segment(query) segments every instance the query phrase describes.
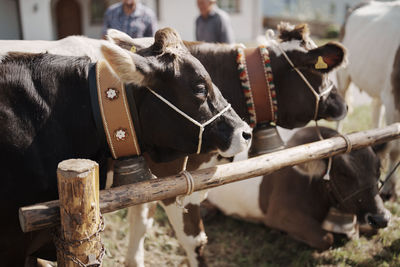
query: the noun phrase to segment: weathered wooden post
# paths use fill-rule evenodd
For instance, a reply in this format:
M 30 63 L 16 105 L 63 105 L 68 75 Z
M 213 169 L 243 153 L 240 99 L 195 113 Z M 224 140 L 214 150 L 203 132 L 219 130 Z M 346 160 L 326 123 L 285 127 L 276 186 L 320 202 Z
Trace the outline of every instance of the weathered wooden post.
M 104 248 L 99 234 L 103 229 L 104 224 L 100 215 L 99 202 L 99 168 L 97 163 L 93 161 L 84 159 L 71 159 L 60 162 L 57 171 L 60 206 L 61 225 L 59 238 L 55 238 L 57 253 L 58 266 L 66 267 L 87 266 L 100 266 L 104 253 Z

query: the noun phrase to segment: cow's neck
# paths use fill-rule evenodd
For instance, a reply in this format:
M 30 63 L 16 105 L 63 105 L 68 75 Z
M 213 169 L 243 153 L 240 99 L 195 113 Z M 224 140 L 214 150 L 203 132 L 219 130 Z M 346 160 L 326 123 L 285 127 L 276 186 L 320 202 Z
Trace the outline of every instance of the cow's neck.
M 246 105 L 245 97 L 244 97 L 237 69 L 237 65 L 236 61 L 237 53 L 236 49 L 229 45 L 224 45 L 208 44 L 202 43 L 204 44 L 186 44 L 192 55 L 196 57 L 204 66 L 211 77 L 213 82 L 220 90 L 227 101 L 231 104 L 233 108 L 238 114 L 238 115 L 249 123 L 249 116 Z
M 326 181 L 322 177 L 320 178 L 313 178 L 315 181 L 315 190 L 316 194 L 314 195 L 316 203 L 319 203 L 320 211 L 321 213 L 326 215 L 329 211 L 330 207 L 334 205 L 328 191 L 327 192 Z
M 98 131 L 103 133 L 99 134 L 105 137 L 108 143 L 110 151 L 114 159 L 130 156 L 139 156 L 141 153 L 135 127 L 133 123 L 130 106 L 132 102 L 129 103 L 126 89 L 124 84 L 113 73 L 108 65 L 104 61 L 100 61 L 90 67 L 89 76 L 89 81 L 92 109 Z
M 189 51 L 205 66 L 213 81 L 219 88 L 226 99 L 230 102 L 237 113 L 253 127 L 258 123 L 267 123 L 276 122 L 277 106 L 275 89 L 273 83 L 271 66 L 268 54 L 268 50 L 264 47 L 244 49 L 240 47 L 234 47 L 230 45 L 202 44 L 188 44 Z
M 243 49 L 239 47 L 237 49 L 238 54 L 237 61 L 239 73 L 242 85 L 243 92 L 245 96 L 252 126 L 256 124 L 276 123 L 277 117 L 277 105 L 275 87 L 273 82 L 273 78 L 269 53 L 265 46 L 261 46 L 256 48 L 249 48 Z

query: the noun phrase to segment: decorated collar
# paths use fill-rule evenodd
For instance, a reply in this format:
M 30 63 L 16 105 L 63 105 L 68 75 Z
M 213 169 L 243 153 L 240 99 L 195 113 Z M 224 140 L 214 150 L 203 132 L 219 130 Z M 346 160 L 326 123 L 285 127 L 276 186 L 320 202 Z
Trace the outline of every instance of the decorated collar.
M 112 156 L 115 159 L 127 156 L 141 155 L 141 153 L 131 115 L 124 84 L 119 80 L 104 61 L 99 61 L 96 65 L 96 81 L 97 87 L 95 90 L 91 89 L 92 101 L 92 105 L 95 117 L 101 117 L 102 126 L 97 125 L 97 128 L 103 128 Z M 97 101 L 93 98 L 97 94 Z M 100 124 L 97 120 L 96 124 Z
M 266 122 L 275 124 L 277 120 L 277 114 L 278 108 L 275 89 L 269 55 L 267 48 L 264 46 L 260 46 L 257 48 L 247 48 L 237 47 L 237 61 L 239 74 L 249 116 L 249 123 L 251 127 L 255 127 L 257 123 L 264 123 Z

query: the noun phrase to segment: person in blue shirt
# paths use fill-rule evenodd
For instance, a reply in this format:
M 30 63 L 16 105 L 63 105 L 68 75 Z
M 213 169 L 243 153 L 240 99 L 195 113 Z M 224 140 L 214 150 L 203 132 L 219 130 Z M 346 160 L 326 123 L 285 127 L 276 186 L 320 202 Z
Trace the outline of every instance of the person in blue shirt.
M 112 5 L 105 11 L 104 18 L 102 34 L 104 39 L 108 28 L 116 29 L 122 31 L 126 33 L 133 38 L 149 37 L 153 37 L 157 28 L 157 20 L 155 15 L 153 11 L 149 8 L 138 2 L 138 0 L 123 0 L 120 2 Z
M 218 43 L 233 43 L 234 41 L 233 29 L 232 28 L 229 16 L 226 12 L 218 8 L 216 4 L 216 0 L 197 0 L 197 4 L 200 12 L 200 16 L 196 20 L 196 40 L 200 41 Z

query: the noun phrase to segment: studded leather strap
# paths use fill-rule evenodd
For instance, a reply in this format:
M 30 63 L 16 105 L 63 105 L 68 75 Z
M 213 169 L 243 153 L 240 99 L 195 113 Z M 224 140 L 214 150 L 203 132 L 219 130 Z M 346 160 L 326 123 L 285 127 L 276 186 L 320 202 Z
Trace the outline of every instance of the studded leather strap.
M 124 85 L 115 75 L 105 61 L 98 61 L 96 68 L 96 74 L 98 98 L 104 129 L 111 152 L 114 159 L 120 158 L 126 156 L 140 155 L 140 149 L 129 109 L 127 98 Z
M 246 48 L 244 51 L 245 55 L 248 73 L 251 88 L 253 95 L 256 117 L 257 115 L 257 123 L 270 122 L 275 121 L 274 116 L 273 106 L 270 89 L 265 74 L 262 56 L 260 52 L 259 48 Z

